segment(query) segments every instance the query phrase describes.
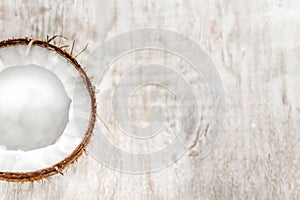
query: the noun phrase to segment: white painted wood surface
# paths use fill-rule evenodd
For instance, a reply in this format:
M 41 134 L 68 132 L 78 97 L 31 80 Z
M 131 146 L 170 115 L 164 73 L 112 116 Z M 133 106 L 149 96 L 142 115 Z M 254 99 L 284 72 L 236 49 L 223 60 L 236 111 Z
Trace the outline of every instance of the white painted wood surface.
M 0 0 L 0 25 L 1 29 L 0 40 L 28 36 L 42 39 L 49 35 L 64 34 L 71 40 L 77 40 L 75 49 L 78 53 L 88 41 L 90 47 L 78 58 L 82 62 L 97 44 L 107 37 L 128 30 L 145 27 L 161 27 L 177 31 L 194 40 L 207 50 L 216 65 L 224 84 L 226 95 L 226 119 L 221 137 L 211 154 L 203 160 L 198 159 L 196 154 L 186 153 L 178 162 L 167 168 L 151 174 L 135 175 L 117 172 L 100 164 L 90 156 L 84 156 L 74 165 L 68 169 L 64 176 L 59 175 L 47 180 L 35 183 L 0 183 L 0 199 L 152 199 L 300 199 L 300 99 L 299 95 L 300 81 L 300 2 L 296 0 L 252 1 L 235 0 L 209 1 L 186 0 L 150 1 L 107 1 L 82 0 L 70 1 L 24 1 L 14 0 L 10 1 Z M 191 152 L 198 152 L 195 147 Z M 61 39 L 57 43 L 64 43 Z

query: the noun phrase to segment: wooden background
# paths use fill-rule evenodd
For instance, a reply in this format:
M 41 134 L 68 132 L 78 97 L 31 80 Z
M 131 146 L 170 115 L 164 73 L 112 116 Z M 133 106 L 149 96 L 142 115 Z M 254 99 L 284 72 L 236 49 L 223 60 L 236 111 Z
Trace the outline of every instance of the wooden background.
M 0 0 L 0 39 L 4 39 L 28 36 L 43 39 L 48 35 L 64 34 L 71 40 L 76 40 L 75 52 L 79 52 L 88 41 L 90 47 L 78 58 L 82 63 L 90 52 L 105 38 L 128 30 L 145 27 L 161 27 L 179 32 L 199 43 L 209 54 L 216 65 L 224 84 L 226 95 L 226 119 L 221 137 L 211 154 L 203 160 L 197 158 L 197 154 L 186 153 L 180 160 L 169 167 L 154 173 L 139 175 L 128 174 L 115 171 L 98 163 L 90 156 L 84 156 L 73 166 L 68 169 L 64 176 L 59 175 L 47 180 L 35 183 L 0 183 L 0 199 L 64 199 L 68 200 L 83 199 L 281 199 L 300 199 L 300 96 L 300 0 L 257 0 L 253 1 L 239 0 L 202 1 L 196 0 L 173 0 L 161 1 L 139 0 L 94 0 L 37 1 Z M 57 43 L 67 43 L 59 39 Z M 197 148 L 190 151 L 197 152 Z

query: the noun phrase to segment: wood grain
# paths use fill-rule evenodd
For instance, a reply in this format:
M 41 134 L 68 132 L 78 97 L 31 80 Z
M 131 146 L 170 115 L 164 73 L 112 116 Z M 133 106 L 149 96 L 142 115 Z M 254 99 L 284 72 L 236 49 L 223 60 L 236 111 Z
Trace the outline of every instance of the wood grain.
M 144 27 L 159 27 L 177 31 L 194 40 L 206 50 L 215 63 L 222 79 L 226 94 L 226 118 L 222 134 L 216 146 L 209 156 L 202 160 L 197 157 L 197 146 L 171 166 L 155 173 L 136 175 L 118 172 L 104 166 L 97 162 L 90 156 L 84 156 L 62 176 L 56 176 L 50 179 L 35 183 L 0 183 L 0 199 L 162 199 L 300 199 L 300 133 L 300 99 L 299 95 L 300 81 L 300 2 L 296 0 L 259 1 L 227 0 L 216 1 L 178 0 L 171 1 L 125 0 L 121 1 L 67 0 L 62 2 L 38 0 L 34 2 L 14 0 L 8 1 L 0 0 L 0 24 L 1 30 L 0 39 L 4 39 L 30 36 L 42 39 L 49 35 L 64 34 L 70 41 L 76 40 L 75 52 L 79 52 L 89 41 L 89 48 L 78 58 L 82 63 L 89 53 L 105 38 L 127 30 Z M 59 39 L 57 43 L 69 43 Z

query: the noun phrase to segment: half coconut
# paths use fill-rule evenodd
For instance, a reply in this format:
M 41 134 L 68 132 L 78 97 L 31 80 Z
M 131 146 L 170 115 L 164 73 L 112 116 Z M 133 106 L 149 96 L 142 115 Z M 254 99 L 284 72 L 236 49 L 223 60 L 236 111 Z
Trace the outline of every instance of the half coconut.
M 79 158 L 85 150 L 90 140 L 96 118 L 96 103 L 95 90 L 85 72 L 72 55 L 47 41 L 35 40 L 27 38 L 13 39 L 0 42 L 0 179 L 7 181 L 16 181 L 20 182 L 37 180 L 51 176 L 60 173 Z

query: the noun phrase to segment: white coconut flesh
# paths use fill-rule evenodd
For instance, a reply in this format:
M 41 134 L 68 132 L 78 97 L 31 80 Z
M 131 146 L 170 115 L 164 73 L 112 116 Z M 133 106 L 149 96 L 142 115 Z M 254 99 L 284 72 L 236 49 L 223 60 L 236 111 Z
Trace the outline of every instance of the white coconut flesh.
M 0 49 L 0 172 L 29 172 L 50 167 L 63 160 L 72 153 L 75 148 L 79 145 L 89 125 L 90 107 L 90 96 L 83 81 L 75 67 L 64 58 L 55 52 L 45 48 L 37 46 L 31 46 L 29 50 L 27 46 L 20 45 Z

